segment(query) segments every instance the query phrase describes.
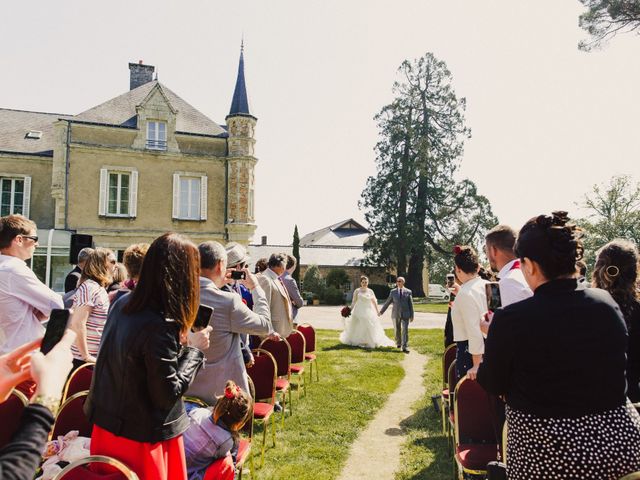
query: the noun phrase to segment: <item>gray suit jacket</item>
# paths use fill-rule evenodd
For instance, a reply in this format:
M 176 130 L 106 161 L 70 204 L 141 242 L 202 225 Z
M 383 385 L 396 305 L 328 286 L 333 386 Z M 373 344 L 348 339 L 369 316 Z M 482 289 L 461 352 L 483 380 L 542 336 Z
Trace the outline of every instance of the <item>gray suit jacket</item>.
M 291 301 L 292 307 L 292 314 L 294 319 L 296 318 L 298 311 L 304 304 L 303 298 L 301 296 L 296 280 L 287 272 L 286 272 L 280 277 L 286 289 Z
M 232 380 L 248 393 L 249 389 L 246 371 L 241 351 L 240 334 L 248 334 L 265 336 L 273 332 L 273 328 L 271 324 L 269 309 L 264 292 L 258 285 L 252 292 L 254 303 L 253 312 L 243 303 L 241 297 L 237 293 L 222 291 L 209 279 L 200 277 L 200 302 L 215 309 L 209 325 L 214 328 L 210 335 L 210 346 L 205 352 L 205 363 L 185 395 L 198 397 L 210 404 L 214 404 L 217 396 L 222 395 L 227 380 Z
M 271 314 L 271 320 L 274 330 L 283 337 L 287 337 L 293 329 L 292 306 L 287 292 L 276 273 L 268 268 L 258 276 L 260 286 L 264 289 Z
M 397 287 L 390 292 L 388 299 L 385 302 L 380 311 L 381 315 L 385 312 L 389 305 L 393 302 L 392 311 L 392 319 L 412 319 L 414 316 L 414 310 L 411 290 L 406 288 L 402 288 L 402 298 L 400 295 L 400 290 Z

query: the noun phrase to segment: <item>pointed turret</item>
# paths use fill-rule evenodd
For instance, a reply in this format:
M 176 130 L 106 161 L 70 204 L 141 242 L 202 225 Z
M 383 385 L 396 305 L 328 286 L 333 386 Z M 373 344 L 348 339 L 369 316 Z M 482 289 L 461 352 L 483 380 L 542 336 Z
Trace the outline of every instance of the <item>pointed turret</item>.
M 251 115 L 246 87 L 244 71 L 244 46 L 242 41 L 236 84 L 230 109 L 228 116 L 239 115 Z

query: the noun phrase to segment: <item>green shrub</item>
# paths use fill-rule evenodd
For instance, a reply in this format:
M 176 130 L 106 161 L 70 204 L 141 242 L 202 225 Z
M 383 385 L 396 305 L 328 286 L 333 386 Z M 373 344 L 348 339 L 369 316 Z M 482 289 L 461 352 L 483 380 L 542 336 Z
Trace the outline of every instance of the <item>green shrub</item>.
M 327 286 L 333 286 L 340 289 L 343 285 L 347 284 L 351 281 L 345 269 L 339 268 L 335 268 L 330 270 L 327 274 L 325 281 Z
M 387 298 L 388 298 L 389 294 L 391 290 L 389 286 L 385 284 L 369 284 L 369 288 L 373 291 L 377 299 L 383 300 Z
M 341 289 L 337 288 L 333 286 L 330 286 L 325 289 L 324 298 L 325 302 L 329 305 L 342 305 L 344 302 L 344 294 Z
M 325 282 L 320 273 L 319 268 L 315 265 L 311 265 L 307 270 L 304 276 L 303 285 L 303 289 L 307 292 L 311 292 L 321 297 L 323 296 L 325 288 Z

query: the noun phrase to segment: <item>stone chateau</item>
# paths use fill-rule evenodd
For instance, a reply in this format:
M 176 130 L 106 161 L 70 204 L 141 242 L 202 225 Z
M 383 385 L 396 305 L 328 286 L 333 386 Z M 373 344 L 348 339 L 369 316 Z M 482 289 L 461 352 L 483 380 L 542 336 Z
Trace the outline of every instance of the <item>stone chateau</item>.
M 155 68 L 142 62 L 129 64 L 131 90 L 76 115 L 45 113 L 0 108 L 0 214 L 21 213 L 37 222 L 40 246 L 31 264 L 35 272 L 52 287 L 59 290 L 61 280 L 69 269 L 68 257 L 70 233 L 92 235 L 94 244 L 121 252 L 132 243 L 149 242 L 166 231 L 181 232 L 197 242 L 211 239 L 223 242 L 233 241 L 248 244 L 256 228 L 254 214 L 254 168 L 256 164 L 254 131 L 257 119 L 250 111 L 244 73 L 244 55 L 241 51 L 235 88 L 225 126 L 214 122 L 153 77 Z

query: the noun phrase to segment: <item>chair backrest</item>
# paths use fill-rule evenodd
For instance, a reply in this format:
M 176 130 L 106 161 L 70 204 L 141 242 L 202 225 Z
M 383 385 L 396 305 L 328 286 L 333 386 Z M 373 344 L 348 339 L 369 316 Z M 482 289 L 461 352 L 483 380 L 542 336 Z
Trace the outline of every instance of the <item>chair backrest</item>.
M 71 374 L 66 383 L 62 399 L 63 401 L 75 394 L 82 391 L 90 390 L 93 373 L 95 364 L 91 362 L 87 362 L 79 367 Z
M 306 351 L 306 341 L 304 335 L 299 331 L 293 330 L 287 338 L 286 336 L 286 340 L 289 344 L 291 349 L 291 363 L 296 364 L 303 363 Z
M 275 399 L 277 372 L 277 367 L 275 359 L 268 351 L 261 349 L 255 349 L 251 351 L 254 355 L 254 362 L 253 366 L 247 368 L 247 373 L 253 384 L 255 395 L 255 400 L 266 400 L 274 405 Z
M 443 386 L 446 386 L 448 381 L 448 369 L 452 362 L 456 359 L 457 347 L 455 343 L 448 346 L 443 353 L 442 360 L 443 370 L 442 368 L 443 382 Z
M 263 340 L 259 348 L 268 351 L 275 359 L 277 367 L 277 376 L 290 378 L 291 349 L 287 341 L 283 339 L 277 341 L 266 338 L 268 339 Z
M 636 472 L 630 473 L 619 479 L 620 480 L 640 480 L 640 471 Z
M 122 479 L 133 480 L 139 480 L 138 475 L 123 463 L 115 458 L 99 455 L 93 455 L 77 460 L 69 464 L 56 475 L 52 480 L 118 480 Z M 85 467 L 89 464 L 96 464 L 96 463 L 108 466 L 111 471 L 118 470 L 112 473 L 97 473 Z
M 456 360 L 454 359 L 449 366 L 447 374 L 447 386 L 449 390 L 450 399 L 453 400 L 454 390 L 456 385 L 458 381 L 458 376 L 456 366 Z
M 316 333 L 314 327 L 309 324 L 302 324 L 297 326 L 297 330 L 303 334 L 305 338 L 306 346 L 306 353 L 314 353 L 316 348 Z
M 92 425 L 85 415 L 83 410 L 84 404 L 90 391 L 82 391 L 73 395 L 63 402 L 57 415 L 54 424 L 51 438 L 55 439 L 59 436 L 64 435 L 73 430 L 78 430 L 80 436 L 91 437 L 92 429 Z
M 469 380 L 466 375 L 458 383 L 455 388 L 454 404 L 455 420 L 455 436 L 456 444 L 463 443 L 499 443 L 496 437 L 495 414 L 495 406 L 491 404 L 496 400 L 484 390 L 476 380 Z
M 0 425 L 2 426 L 0 429 L 0 449 L 9 443 L 12 437 L 19 427 L 23 410 L 27 406 L 29 402 L 26 396 L 22 392 L 13 389 L 6 401 L 0 404 Z

